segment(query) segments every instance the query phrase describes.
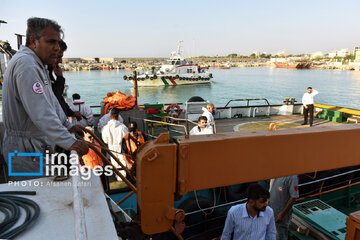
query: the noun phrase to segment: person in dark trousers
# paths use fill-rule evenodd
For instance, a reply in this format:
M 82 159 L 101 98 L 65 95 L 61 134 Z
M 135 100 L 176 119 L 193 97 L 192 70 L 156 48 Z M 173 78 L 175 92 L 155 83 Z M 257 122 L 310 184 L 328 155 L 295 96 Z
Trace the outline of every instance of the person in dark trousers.
M 64 112 L 67 117 L 75 117 L 79 122 L 82 118 L 81 113 L 77 111 L 73 111 L 70 107 L 66 102 L 63 96 L 63 94 L 65 86 L 65 79 L 63 76 L 62 70 L 59 64 L 62 63 L 63 54 L 67 49 L 67 45 L 62 39 L 59 43 L 60 50 L 57 56 L 56 64 L 48 65 L 49 75 L 51 82 L 52 89 L 54 93 L 60 104 L 60 105 Z M 57 79 L 54 78 L 53 73 L 55 74 L 56 78 Z
M 313 123 L 314 105 L 314 98 L 319 92 L 311 87 L 309 87 L 308 86 L 306 94 L 305 92 L 302 99 L 303 106 L 304 120 L 304 121 L 302 125 L 306 125 L 308 122 L 308 113 L 310 114 L 310 118 L 309 123 L 310 127 L 311 127 Z

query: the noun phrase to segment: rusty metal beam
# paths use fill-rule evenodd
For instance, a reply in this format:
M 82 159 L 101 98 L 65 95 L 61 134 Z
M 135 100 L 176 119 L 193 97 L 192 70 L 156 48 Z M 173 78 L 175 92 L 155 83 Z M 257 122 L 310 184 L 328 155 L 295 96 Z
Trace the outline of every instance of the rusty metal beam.
M 136 159 L 136 168 L 137 184 L 138 195 L 137 196 L 140 213 L 141 225 L 142 231 L 147 234 L 153 234 L 168 231 L 173 224 L 174 219 L 168 216 L 174 216 L 177 214 L 170 214 L 177 209 L 173 209 L 176 183 L 176 144 L 169 144 L 169 134 L 164 134 L 159 136 L 156 140 L 148 142 L 140 147 Z
M 138 201 L 141 214 L 142 230 L 148 234 L 152 234 L 167 231 L 171 228 L 174 219 L 168 219 L 168 211 L 173 208 L 175 188 L 177 185 L 179 195 L 183 195 L 190 191 L 230 185 L 316 171 L 320 171 L 360 165 L 360 125 L 341 125 L 310 128 L 298 128 L 275 131 L 255 131 L 228 133 L 221 134 L 184 137 L 179 137 L 177 145 L 168 143 L 168 137 L 161 136 L 153 142 L 146 143 L 139 151 L 137 158 L 137 173 Z
M 342 125 L 311 128 L 296 128 L 277 131 L 258 131 L 240 132 L 201 136 L 191 136 L 187 139 L 179 138 L 179 174 L 178 178 L 179 194 L 183 195 L 190 191 L 268 179 L 316 171 L 320 171 L 352 166 L 360 165 L 360 125 Z

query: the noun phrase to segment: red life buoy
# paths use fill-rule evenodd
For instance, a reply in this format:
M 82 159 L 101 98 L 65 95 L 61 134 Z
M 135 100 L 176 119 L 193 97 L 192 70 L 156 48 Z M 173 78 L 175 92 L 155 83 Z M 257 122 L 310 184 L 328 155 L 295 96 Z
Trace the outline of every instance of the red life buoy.
M 177 118 L 181 114 L 182 110 L 179 106 L 180 105 L 174 104 L 172 104 L 168 106 L 166 110 L 166 112 L 168 116 Z

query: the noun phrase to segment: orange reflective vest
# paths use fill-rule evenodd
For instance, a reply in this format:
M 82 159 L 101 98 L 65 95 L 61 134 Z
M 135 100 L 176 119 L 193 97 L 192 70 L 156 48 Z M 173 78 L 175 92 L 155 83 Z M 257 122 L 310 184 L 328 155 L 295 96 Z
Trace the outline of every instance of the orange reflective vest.
M 145 142 L 144 138 L 141 132 L 137 131 L 138 135 L 137 139 L 133 139 L 135 138 L 132 136 L 131 137 L 129 132 L 125 137 L 124 135 L 123 141 L 125 141 L 126 145 L 126 154 L 130 155 L 133 157 L 127 156 L 126 156 L 130 163 L 133 164 L 135 161 L 134 157 L 135 157 L 137 149 L 141 145 Z
M 95 151 L 90 148 L 88 152 L 88 154 L 84 155 L 82 158 L 85 165 L 90 167 L 92 169 L 96 166 L 103 166 L 103 164 L 102 160 L 95 152 Z M 99 145 L 99 143 L 95 141 L 93 141 L 94 144 Z M 98 147 L 95 147 L 100 151 L 102 150 Z

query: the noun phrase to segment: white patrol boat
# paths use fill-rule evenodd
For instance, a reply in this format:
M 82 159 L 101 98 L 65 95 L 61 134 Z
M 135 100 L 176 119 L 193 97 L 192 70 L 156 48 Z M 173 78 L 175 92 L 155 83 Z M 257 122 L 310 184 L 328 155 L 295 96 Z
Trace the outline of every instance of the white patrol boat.
M 182 41 L 179 41 L 177 52 L 172 52 L 170 58 L 162 65 L 158 71 L 155 71 L 155 69 L 137 73 L 137 86 L 166 86 L 170 85 L 173 86 L 177 85 L 194 84 L 207 84 L 211 83 L 212 73 L 208 72 L 207 68 L 203 68 L 193 62 L 187 60 L 182 56 L 183 50 Z M 134 81 L 134 75 L 130 75 L 128 76 L 124 76 L 124 80 Z

